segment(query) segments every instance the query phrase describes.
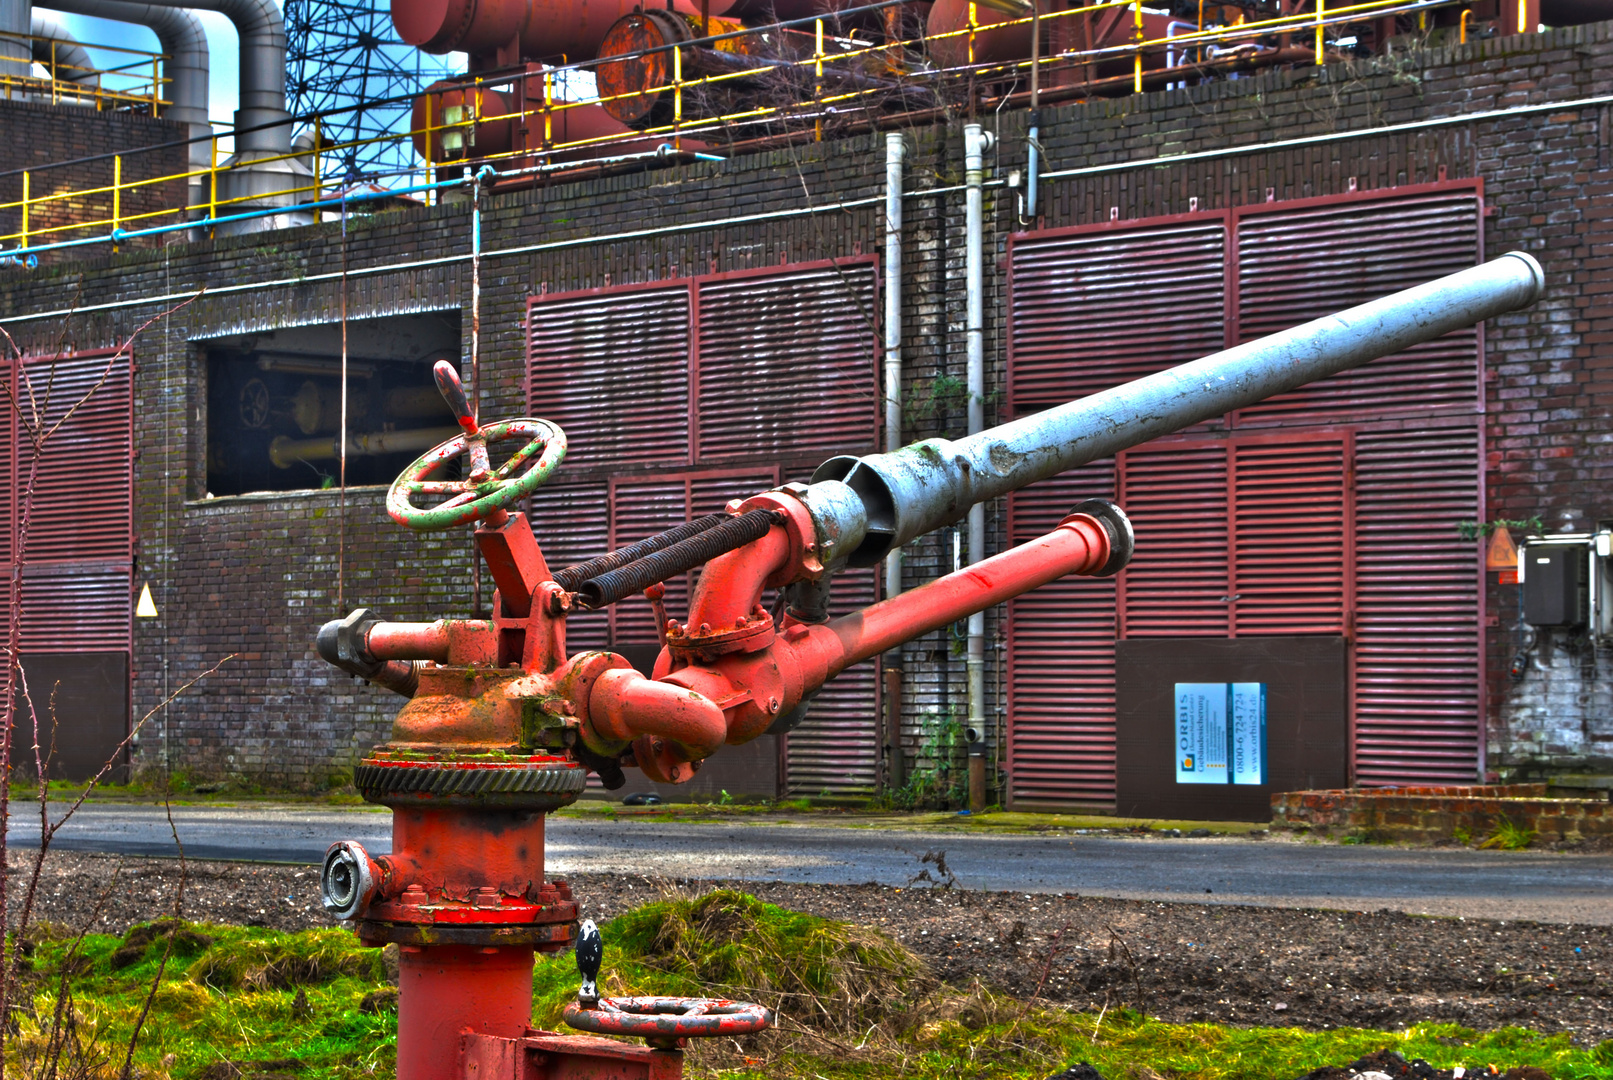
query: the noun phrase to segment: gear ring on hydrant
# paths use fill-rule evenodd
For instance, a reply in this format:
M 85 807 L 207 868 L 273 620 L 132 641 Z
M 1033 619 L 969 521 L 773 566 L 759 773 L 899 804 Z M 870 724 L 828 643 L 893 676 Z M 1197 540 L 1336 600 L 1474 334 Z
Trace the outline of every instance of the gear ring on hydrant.
M 720 999 L 665 997 L 625 997 L 621 998 L 601 998 L 596 1006 L 588 1009 L 577 1003 L 568 1004 L 563 1013 L 564 1022 L 571 1027 L 591 1033 L 645 1038 L 653 1043 L 668 1042 L 693 1037 L 735 1036 L 754 1033 L 771 1026 L 775 1018 L 772 1011 L 758 1004 Z

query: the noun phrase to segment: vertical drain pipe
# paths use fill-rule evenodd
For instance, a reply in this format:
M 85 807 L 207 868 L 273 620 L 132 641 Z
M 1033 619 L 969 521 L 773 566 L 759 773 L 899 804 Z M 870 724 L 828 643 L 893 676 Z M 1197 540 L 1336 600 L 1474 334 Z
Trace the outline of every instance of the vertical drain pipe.
M 976 122 L 964 127 L 966 209 L 966 330 L 968 434 L 984 431 L 984 407 L 985 385 L 983 325 L 983 202 L 984 158 L 993 146 L 993 137 Z M 968 617 L 967 648 L 969 809 L 983 811 L 985 804 L 985 691 L 984 662 L 985 612 L 978 612 Z M 980 503 L 971 508 L 968 517 L 968 553 L 971 564 L 986 559 L 986 504 Z
M 903 367 L 901 352 L 902 330 L 902 216 L 903 164 L 906 149 L 905 136 L 900 132 L 888 132 L 886 139 L 885 305 L 884 324 L 885 448 L 890 453 L 903 447 L 902 400 Z M 883 777 L 887 791 L 903 788 L 906 779 L 901 736 L 902 672 L 899 650 L 893 650 L 883 659 L 885 732 L 881 742 L 885 757 Z M 899 545 L 886 556 L 884 594 L 888 599 L 902 592 L 903 555 Z

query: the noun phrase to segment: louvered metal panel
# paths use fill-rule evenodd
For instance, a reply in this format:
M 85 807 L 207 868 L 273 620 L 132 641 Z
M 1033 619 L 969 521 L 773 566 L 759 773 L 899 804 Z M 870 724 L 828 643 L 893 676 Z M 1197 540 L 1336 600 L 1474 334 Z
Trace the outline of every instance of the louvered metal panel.
M 54 359 L 26 358 L 15 376 L 23 400 L 39 404 L 45 429 L 53 430 L 39 463 L 26 542 L 27 566 L 24 574 L 21 648 L 26 652 L 128 652 L 131 632 L 132 496 L 132 364 L 128 356 L 81 354 Z M 8 451 L 19 464 L 26 454 L 19 426 L 13 422 Z
M 877 448 L 879 416 L 876 374 L 879 315 L 873 263 L 858 261 L 731 277 L 702 278 L 697 285 L 698 351 L 694 361 L 698 388 L 697 457 L 703 461 L 755 457 L 811 458 L 834 453 L 865 453 Z
M 1274 438 L 1233 440 L 1230 492 L 1232 532 L 1232 575 L 1228 584 L 1234 636 L 1319 633 L 1344 634 L 1350 579 L 1346 563 L 1352 520 L 1348 486 L 1348 436 L 1286 435 Z
M 1011 600 L 1007 610 L 1008 763 L 1011 805 L 1024 807 L 1047 803 L 1111 804 L 1115 797 L 1114 664 L 1115 619 L 1115 582 L 1072 576 Z M 1074 505 L 1089 497 L 1114 497 L 1114 464 L 1106 459 L 1013 494 L 1008 505 L 1009 543 L 1022 544 L 1048 532 Z
M 608 484 L 602 483 L 554 484 L 543 486 L 531 497 L 528 515 L 551 573 L 610 551 Z M 576 611 L 566 619 L 567 648 L 571 652 L 606 648 L 609 643 L 609 612 Z
M 132 616 L 130 564 L 126 561 L 34 563 L 24 567 L 22 579 L 22 647 L 24 652 L 127 652 L 130 647 L 130 624 Z
M 689 520 L 687 478 L 681 476 L 617 479 L 610 485 L 610 549 L 614 550 L 645 539 Z M 649 601 L 641 597 L 627 597 L 611 607 L 611 641 L 613 645 L 652 645 L 660 640 Z M 665 604 L 669 617 L 686 618 L 690 584 L 689 575 L 684 574 L 666 581 Z
M 847 794 L 872 793 L 876 782 L 877 738 L 880 698 L 876 661 L 866 661 L 847 670 L 826 685 L 810 705 L 807 718 L 788 734 L 786 748 L 786 790 L 790 795 Z M 830 610 L 833 617 L 850 614 L 876 601 L 876 582 L 874 570 L 850 570 L 835 576 Z
M 1118 459 L 1118 501 L 1132 519 L 1137 537 L 1136 551 L 1128 568 L 1117 575 L 1118 628 L 1120 637 L 1228 636 L 1231 629 L 1228 596 L 1227 447 L 1220 441 L 1178 441 L 1157 442 L 1125 452 Z
M 1216 351 L 1224 345 L 1225 222 L 1218 216 L 1211 219 L 1148 228 L 1083 230 L 1012 239 L 1010 251 L 1010 309 L 1009 352 L 1011 399 L 1016 416 L 1065 402 Z
M 530 414 L 559 423 L 568 436 L 567 468 L 584 469 L 639 463 L 682 464 L 688 460 L 690 299 L 688 285 L 532 297 L 528 307 Z
M 1417 432 L 1359 433 L 1356 438 L 1355 778 L 1361 784 L 1473 782 L 1479 769 L 1481 629 L 1479 625 L 1478 546 L 1459 542 L 1457 522 L 1480 518 L 1479 431 L 1473 426 Z
M 1237 217 L 1237 327 L 1239 340 L 1247 341 L 1472 266 L 1480 258 L 1480 204 L 1474 190 L 1458 190 L 1289 208 L 1276 204 L 1254 208 Z M 1370 420 L 1396 410 L 1476 409 L 1479 395 L 1478 329 L 1470 328 L 1242 410 L 1238 424 L 1356 419 Z
M 127 357 L 96 355 L 63 358 L 55 362 L 29 359 L 21 369 L 41 406 L 46 430 L 53 429 L 40 462 L 26 544 L 29 562 L 128 558 L 132 550 L 132 455 L 131 366 Z

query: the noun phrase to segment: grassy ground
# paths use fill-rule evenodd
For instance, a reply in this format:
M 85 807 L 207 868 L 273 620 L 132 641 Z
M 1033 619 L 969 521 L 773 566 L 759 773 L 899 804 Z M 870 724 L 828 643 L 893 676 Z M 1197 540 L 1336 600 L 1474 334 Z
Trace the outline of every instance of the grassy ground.
M 762 1001 L 782 1014 L 777 1029 L 745 1041 L 713 1040 L 690 1051 L 690 1075 L 772 1080 L 988 1077 L 1040 1080 L 1076 1061 L 1090 1061 L 1112 1080 L 1166 1077 L 1211 1080 L 1288 1080 L 1324 1064 L 1341 1064 L 1385 1047 L 1444 1066 L 1540 1066 L 1557 1079 L 1613 1076 L 1613 1041 L 1596 1048 L 1575 1047 L 1566 1035 L 1542 1036 L 1517 1028 L 1481 1034 L 1451 1025 L 1419 1025 L 1402 1032 L 1170 1025 L 1122 1009 L 1080 1014 L 1030 1004 L 983 989 L 940 985 L 913 954 L 874 931 L 782 910 L 740 893 L 719 891 L 698 899 L 670 898 L 630 911 L 607 924 L 604 987 L 610 993 L 716 994 Z M 234 1074 L 222 1062 L 256 1062 L 246 1076 L 391 1077 L 395 1028 L 381 956 L 340 930 L 288 934 L 236 927 L 158 923 L 118 937 L 37 935 L 29 944 L 31 973 L 12 1054 L 37 1059 L 52 1033 L 72 1029 L 84 1077 L 117 1076 L 129 1030 L 150 996 L 150 1013 L 134 1060 L 149 1080 L 188 1080 Z M 553 1028 L 577 984 L 568 954 L 540 960 L 535 975 L 534 1022 Z

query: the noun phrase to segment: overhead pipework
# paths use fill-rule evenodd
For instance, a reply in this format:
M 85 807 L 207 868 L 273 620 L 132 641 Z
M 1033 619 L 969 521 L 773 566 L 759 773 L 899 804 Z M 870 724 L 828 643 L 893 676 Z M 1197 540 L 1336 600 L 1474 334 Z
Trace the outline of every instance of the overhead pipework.
M 126 9 L 151 8 L 181 11 L 185 9 L 216 11 L 228 17 L 238 34 L 239 106 L 234 115 L 234 152 L 218 175 L 218 198 L 225 214 L 288 207 L 311 200 L 311 173 L 292 153 L 292 119 L 286 107 L 286 37 L 280 9 L 273 0 L 148 0 L 147 4 L 119 0 L 118 6 Z M 310 212 L 289 210 L 285 213 L 260 216 L 218 226 L 220 235 L 262 231 L 312 223 Z M 126 20 L 155 26 L 148 15 L 132 16 Z M 210 144 L 192 144 L 193 163 L 201 145 L 211 159 Z M 205 60 L 199 73 L 192 69 L 205 86 Z M 77 5 L 98 0 L 68 0 Z
M 88 51 L 76 41 L 64 26 L 45 13 L 35 9 L 31 14 L 32 57 L 35 63 L 40 64 L 54 80 L 82 84 L 88 87 L 99 86 L 101 75 Z
M 164 56 L 163 118 L 187 125 L 190 139 L 189 160 L 192 170 L 207 168 L 212 161 L 209 109 L 210 54 L 206 36 L 198 17 L 183 8 L 124 0 L 52 0 L 49 9 L 149 27 L 155 33 Z M 205 200 L 201 193 L 204 182 L 200 177 L 191 179 L 191 205 Z
M 664 784 L 685 782 L 714 752 L 789 728 L 803 703 L 846 668 L 1067 575 L 1110 576 L 1127 565 L 1135 540 L 1122 508 L 1099 498 L 1081 502 L 1041 536 L 961 569 L 846 616 L 828 618 L 824 585 L 846 565 L 873 565 L 904 542 L 965 517 L 969 508 L 1070 468 L 1535 302 L 1545 281 L 1533 257 L 1515 254 L 960 440 L 925 440 L 892 453 L 828 462 L 811 485 L 794 483 L 728 503 L 725 511 L 575 567 L 551 571 L 520 503 L 554 475 L 566 455 L 564 431 L 537 417 L 481 424 L 446 360 L 434 370 L 461 433 L 423 454 L 391 485 L 388 515 L 417 532 L 475 523 L 475 544 L 495 588 L 491 618 L 395 624 L 362 609 L 321 629 L 317 651 L 336 667 L 406 696 L 388 742 L 371 750 L 355 768 L 354 783 L 366 800 L 393 808 L 392 853 L 374 857 L 353 841 L 332 846 L 322 878 L 323 902 L 368 944 L 401 946 L 398 1080 L 455 1080 L 487 1073 L 531 1053 L 570 1055 L 551 1075 L 596 1075 L 607 1058 L 615 1076 L 675 1080 L 683 1065 L 671 1036 L 735 1033 L 730 1023 L 765 1024 L 765 1010 L 678 999 L 610 1001 L 590 991 L 565 1013 L 569 1024 L 586 1030 L 651 1036 L 642 1049 L 529 1029 L 533 952 L 565 950 L 575 940 L 578 907 L 567 883 L 544 876 L 544 815 L 579 798 L 592 771 L 608 790 L 622 786 L 628 767 Z M 613 652 L 567 650 L 566 616 L 641 593 L 664 615 L 664 582 L 698 567 L 701 573 L 684 617 L 665 617 L 663 648 L 648 677 Z M 770 588 L 793 597 L 777 614 L 761 603 Z

